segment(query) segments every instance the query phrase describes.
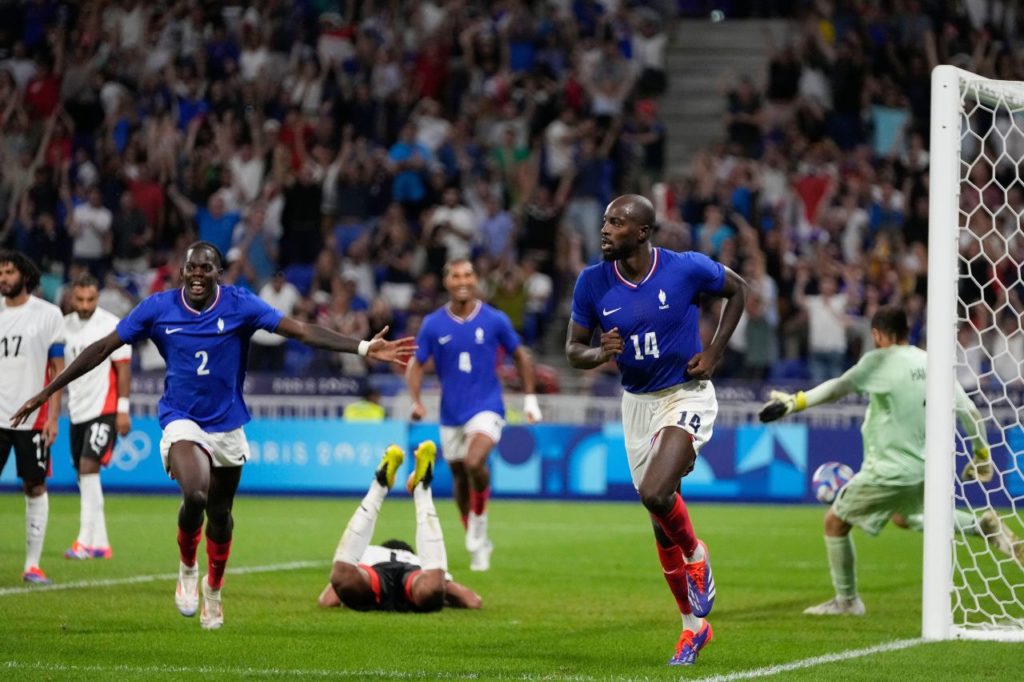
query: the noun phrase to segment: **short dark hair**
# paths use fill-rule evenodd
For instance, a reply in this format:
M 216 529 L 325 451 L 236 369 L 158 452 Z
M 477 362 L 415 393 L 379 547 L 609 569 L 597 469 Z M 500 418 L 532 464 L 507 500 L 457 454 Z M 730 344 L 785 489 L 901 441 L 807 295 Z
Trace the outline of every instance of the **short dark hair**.
M 95 287 L 99 290 L 99 283 L 96 277 L 94 277 L 90 272 L 84 272 L 77 277 L 72 284 L 73 288 L 80 288 Z
M 24 254 L 19 251 L 11 250 L 0 250 L 0 264 L 10 263 L 19 271 L 23 278 L 25 291 L 30 293 L 36 289 L 40 281 L 40 272 L 35 263 Z
M 447 278 L 452 268 L 456 265 L 463 263 L 467 263 L 476 270 L 471 260 L 466 257 L 460 257 L 449 261 L 444 264 L 442 272 L 442 278 Z
M 210 241 L 200 240 L 189 245 L 186 250 L 186 254 L 190 251 L 197 249 L 205 249 L 210 251 L 216 257 L 218 269 L 224 270 L 224 258 L 218 247 Z
M 382 543 L 381 546 L 388 549 L 397 550 L 402 550 L 414 553 L 413 548 L 407 543 L 401 540 L 392 538 Z
M 871 328 L 893 337 L 898 340 L 902 340 L 908 338 L 909 332 L 909 328 L 907 316 L 904 310 L 897 306 L 882 306 L 873 314 L 871 322 Z

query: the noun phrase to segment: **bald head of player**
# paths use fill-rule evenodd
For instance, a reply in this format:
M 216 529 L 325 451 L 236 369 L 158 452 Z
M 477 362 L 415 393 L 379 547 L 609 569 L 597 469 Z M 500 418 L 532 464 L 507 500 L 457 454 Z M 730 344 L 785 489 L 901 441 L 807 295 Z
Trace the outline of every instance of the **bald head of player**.
M 40 279 L 39 270 L 29 258 L 20 252 L 0 250 L 0 295 L 7 299 L 7 305 L 19 305 L 25 301 L 30 293 L 38 286 Z
M 626 194 L 618 197 L 608 204 L 606 209 L 601 230 L 601 248 L 602 256 L 605 261 L 623 260 L 636 254 L 642 248 L 648 245 L 655 221 L 655 212 L 652 203 L 645 197 L 633 194 Z
M 211 299 L 216 290 L 218 281 L 223 267 L 223 259 L 218 248 L 214 244 L 204 241 L 199 241 L 192 244 L 187 248 L 181 272 L 185 295 L 190 306 L 199 310 L 204 309 Z

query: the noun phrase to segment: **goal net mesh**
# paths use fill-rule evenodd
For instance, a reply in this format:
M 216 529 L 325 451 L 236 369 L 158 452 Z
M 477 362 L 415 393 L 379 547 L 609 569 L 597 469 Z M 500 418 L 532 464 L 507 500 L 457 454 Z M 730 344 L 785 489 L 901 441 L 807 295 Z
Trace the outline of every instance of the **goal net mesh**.
M 992 451 L 994 477 L 987 483 L 963 475 L 964 467 L 972 458 L 971 446 L 961 431 L 956 440 L 954 497 L 959 521 L 954 532 L 952 602 L 953 627 L 962 634 L 985 631 L 1024 631 L 1024 546 L 1017 538 L 1024 537 L 1020 514 L 1024 509 L 1024 383 L 1021 370 L 1024 354 L 1024 83 L 960 78 L 960 150 L 959 183 L 956 378 L 979 409 Z M 949 276 L 932 272 L 930 276 Z

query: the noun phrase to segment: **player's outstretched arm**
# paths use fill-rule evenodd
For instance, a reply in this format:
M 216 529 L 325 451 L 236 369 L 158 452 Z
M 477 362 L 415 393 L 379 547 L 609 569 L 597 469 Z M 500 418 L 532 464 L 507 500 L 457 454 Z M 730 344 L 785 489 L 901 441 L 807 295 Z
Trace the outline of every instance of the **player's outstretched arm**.
M 828 380 L 805 392 L 801 391 L 791 394 L 781 391 L 771 391 L 769 401 L 764 404 L 759 412 L 760 421 L 766 423 L 778 420 L 785 416 L 795 412 L 799 412 L 816 405 L 835 401 L 853 391 L 854 386 L 848 372 L 842 376 Z
M 426 411 L 421 399 L 421 392 L 424 369 L 423 365 L 414 357 L 408 364 L 405 376 L 409 391 L 412 405 L 410 418 L 414 421 L 421 421 L 426 415 Z
M 283 317 L 275 331 L 284 336 L 295 339 L 307 345 L 315 348 L 364 356 L 380 361 L 391 362 L 405 366 L 416 349 L 415 337 L 406 337 L 393 341 L 386 340 L 384 336 L 390 328 L 386 326 L 371 339 L 367 341 L 339 334 L 319 325 L 306 323 L 291 317 Z
M 716 334 L 712 340 L 704 350 L 694 355 L 688 362 L 687 372 L 692 379 L 709 379 L 723 356 L 729 339 L 733 333 L 745 309 L 748 286 L 744 279 L 729 268 L 724 266 L 725 278 L 719 295 L 727 300 Z
M 59 374 L 41 391 L 27 401 L 11 418 L 11 426 L 16 427 L 22 423 L 52 396 L 73 381 L 97 366 L 107 357 L 124 343 L 115 330 L 105 337 L 87 347 L 78 357 Z
M 566 356 L 571 366 L 578 369 L 589 369 L 597 367 L 622 353 L 624 349 L 624 343 L 617 327 L 601 334 L 600 345 L 595 347 L 590 346 L 593 331 L 571 320 L 567 331 L 566 350 Z
M 445 602 L 447 606 L 455 608 L 478 609 L 482 607 L 482 597 L 469 588 L 453 581 L 446 582 L 445 595 Z

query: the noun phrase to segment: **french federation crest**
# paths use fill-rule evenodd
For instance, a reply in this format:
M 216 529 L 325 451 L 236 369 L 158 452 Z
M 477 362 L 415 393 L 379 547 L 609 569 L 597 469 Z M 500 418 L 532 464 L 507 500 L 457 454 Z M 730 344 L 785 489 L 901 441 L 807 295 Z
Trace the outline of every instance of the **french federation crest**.
M 222 318 L 218 318 L 217 323 L 218 333 L 222 333 L 224 329 L 224 322 Z
M 480 344 L 484 343 L 484 331 L 481 327 L 477 327 L 475 331 L 475 335 L 476 343 Z
M 663 289 L 659 289 L 658 297 L 660 304 L 659 309 L 662 310 L 666 309 L 670 307 L 666 302 L 667 299 L 666 294 Z

